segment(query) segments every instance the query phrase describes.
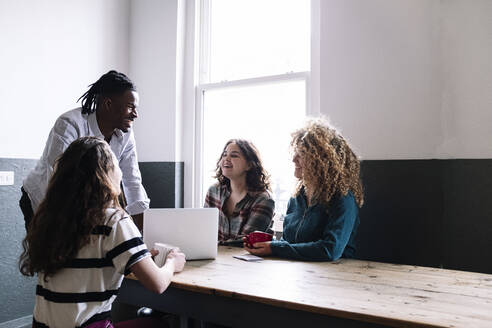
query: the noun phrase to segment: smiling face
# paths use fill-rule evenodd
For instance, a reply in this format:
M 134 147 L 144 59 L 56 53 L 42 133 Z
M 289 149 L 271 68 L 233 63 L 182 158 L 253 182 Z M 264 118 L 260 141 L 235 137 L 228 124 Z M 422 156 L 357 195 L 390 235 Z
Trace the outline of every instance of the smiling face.
M 231 180 L 238 179 L 236 178 L 246 177 L 246 174 L 250 167 L 249 163 L 246 160 L 238 145 L 234 143 L 229 143 L 224 150 L 219 164 L 223 175 L 224 176 Z
M 295 152 L 294 156 L 292 161 L 294 162 L 295 166 L 294 176 L 299 179 L 301 179 L 303 174 L 304 161 L 300 154 L 297 152 Z
M 139 97 L 136 91 L 127 90 L 123 94 L 119 95 L 111 96 L 108 100 L 108 107 L 111 115 L 112 127 L 115 129 L 119 129 L 124 132 L 128 132 L 132 126 L 133 122 L 138 116 L 137 108 L 139 103 Z

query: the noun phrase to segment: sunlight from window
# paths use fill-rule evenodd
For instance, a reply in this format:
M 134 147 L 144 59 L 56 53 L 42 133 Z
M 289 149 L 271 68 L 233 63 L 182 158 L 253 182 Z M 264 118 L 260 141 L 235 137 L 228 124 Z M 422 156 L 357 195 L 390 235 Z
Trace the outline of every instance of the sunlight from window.
M 265 167 L 271 176 L 272 195 L 276 203 L 275 211 L 278 218 L 286 212 L 287 203 L 293 192 L 296 182 L 290 149 L 291 133 L 303 123 L 307 110 L 309 91 L 311 44 L 311 0 L 202 0 L 203 9 L 202 13 L 200 55 L 200 75 L 198 88 L 200 117 L 197 133 L 197 141 L 201 149 L 197 174 L 201 183 L 197 185 L 195 197 L 202 204 L 209 186 L 216 182 L 214 178 L 216 164 L 228 139 L 238 138 L 252 141 L 259 150 Z
M 310 0 L 211 0 L 210 13 L 210 79 L 207 83 L 242 79 L 261 76 L 283 74 L 289 72 L 310 71 Z
M 252 141 L 259 150 L 265 167 L 271 175 L 272 189 L 276 204 L 276 212 L 285 214 L 287 202 L 293 191 L 295 180 L 293 174 L 294 170 L 290 148 L 291 133 L 301 124 L 305 116 L 306 88 L 304 81 L 287 81 L 248 87 L 230 88 L 207 91 L 204 97 L 204 128 L 203 145 L 204 149 L 203 168 L 203 197 L 209 186 L 216 181 L 213 177 L 216 164 L 228 139 L 240 138 Z

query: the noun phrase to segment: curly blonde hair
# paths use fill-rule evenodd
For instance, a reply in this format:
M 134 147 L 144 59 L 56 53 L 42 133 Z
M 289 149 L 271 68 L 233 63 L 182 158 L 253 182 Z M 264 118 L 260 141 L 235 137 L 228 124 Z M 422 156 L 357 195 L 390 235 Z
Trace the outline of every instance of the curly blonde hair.
M 343 137 L 323 119 L 310 119 L 304 127 L 292 133 L 292 139 L 291 144 L 292 150 L 300 156 L 304 162 L 302 176 L 299 180 L 295 194 L 298 195 L 304 186 L 313 203 L 328 204 L 334 195 L 338 193 L 344 196 L 351 190 L 359 207 L 363 205 L 364 200 L 363 191 L 360 175 L 360 163 L 357 157 Z

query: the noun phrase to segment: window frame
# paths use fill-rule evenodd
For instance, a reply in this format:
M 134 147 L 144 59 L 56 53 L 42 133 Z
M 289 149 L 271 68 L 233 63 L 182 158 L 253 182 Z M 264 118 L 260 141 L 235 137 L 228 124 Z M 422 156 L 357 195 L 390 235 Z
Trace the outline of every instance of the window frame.
M 311 0 L 311 64 L 310 71 L 292 72 L 287 72 L 283 74 L 271 75 L 236 80 L 211 83 L 203 83 L 203 81 L 209 81 L 208 76 L 210 69 L 210 53 L 208 47 L 210 39 L 209 26 L 210 0 L 196 0 L 194 5 L 195 37 L 195 55 L 194 82 L 193 130 L 188 132 L 193 133 L 193 154 L 189 157 L 192 165 L 191 189 L 191 207 L 202 207 L 204 202 L 203 195 L 203 165 L 204 97 L 206 91 L 237 87 L 257 86 L 270 83 L 296 81 L 302 80 L 305 84 L 306 106 L 306 116 L 319 116 L 319 21 L 320 0 Z

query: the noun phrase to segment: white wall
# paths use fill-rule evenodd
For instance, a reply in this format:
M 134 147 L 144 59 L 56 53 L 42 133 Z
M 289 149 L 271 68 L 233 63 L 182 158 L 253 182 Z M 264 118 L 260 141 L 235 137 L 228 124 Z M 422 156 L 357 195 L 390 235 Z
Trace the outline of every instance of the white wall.
M 137 142 L 139 161 L 174 161 L 176 149 L 176 85 L 177 41 L 177 19 L 178 5 L 177 0 L 131 0 L 130 67 L 130 76 L 137 85 L 140 96 L 140 102 L 139 117 L 134 126 Z
M 492 133 L 490 127 L 492 114 L 492 0 L 406 0 L 324 0 L 320 2 L 320 108 L 343 131 L 364 159 L 433 158 L 491 158 Z M 49 129 L 58 115 L 77 105 L 75 101 L 100 75 L 112 68 L 125 72 L 136 82 L 141 96 L 140 115 L 135 126 L 140 161 L 171 161 L 179 158 L 179 138 L 184 139 L 183 148 L 192 148 L 193 131 L 185 130 L 182 135 L 176 127 L 179 89 L 176 85 L 176 68 L 178 48 L 178 0 L 86 0 L 72 1 L 0 0 L 0 73 L 0 114 L 3 125 L 0 131 L 0 157 L 38 158 L 41 154 Z M 189 197 L 190 173 L 187 169 L 185 198 Z M 192 156 L 184 156 L 186 169 L 190 166 Z M 191 113 L 184 113 L 183 120 L 193 120 Z M 190 102 L 189 92 L 182 101 Z M 185 65 L 193 65 L 189 59 Z M 188 39 L 187 48 L 192 50 Z
M 338 1 L 321 1 L 321 112 L 333 122 L 351 142 L 364 159 L 430 158 L 434 156 L 437 142 L 440 138 L 439 106 L 440 102 L 439 55 L 439 37 L 436 25 L 436 1 L 421 0 L 403 1 L 381 0 L 366 1 L 360 0 L 340 0 Z
M 439 148 L 439 153 L 441 157 L 480 158 L 492 158 L 492 1 L 488 0 L 449 0 L 441 2 L 441 10 L 439 19 L 441 23 L 441 32 L 442 92 L 442 103 L 441 107 L 442 125 L 444 133 L 442 143 Z
M 0 100 L 0 120 L 3 124 L 0 129 L 0 157 L 13 158 L 38 158 L 41 154 L 49 131 L 56 118 L 62 113 L 77 106 L 76 101 L 87 89 L 88 84 L 92 83 L 111 68 L 127 73 L 128 67 L 129 0 L 80 0 L 76 1 L 56 0 L 45 1 L 29 0 L 0 0 Z
M 487 0 L 467 1 L 410 0 L 406 1 L 380 0 L 331 0 L 321 2 L 321 44 L 320 48 L 321 112 L 329 117 L 349 139 L 364 159 L 459 158 L 490 158 L 492 154 L 492 107 L 492 2 Z

